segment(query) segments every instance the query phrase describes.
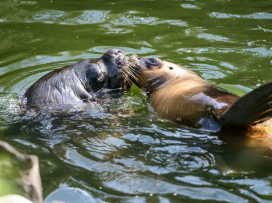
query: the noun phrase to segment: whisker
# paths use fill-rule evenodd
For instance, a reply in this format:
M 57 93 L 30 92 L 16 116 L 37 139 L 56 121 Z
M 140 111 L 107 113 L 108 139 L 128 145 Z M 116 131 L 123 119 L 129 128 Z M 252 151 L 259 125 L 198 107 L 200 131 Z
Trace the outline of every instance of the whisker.
M 133 83 L 131 79 L 136 80 L 134 81 L 138 81 L 138 76 L 139 78 L 140 73 L 139 73 L 132 67 L 136 67 L 134 66 L 140 63 L 139 62 L 130 57 L 131 58 L 126 58 L 124 62 L 123 66 L 121 70 L 123 77 L 131 84 Z
M 135 71 L 132 67 L 129 67 L 129 70 L 134 73 L 134 74 L 139 75 L 139 73 Z
M 134 72 L 136 71 L 131 68 L 129 68 L 128 71 L 131 75 L 132 76 L 133 76 L 136 80 L 138 75 L 139 77 L 139 73 L 138 72 Z
M 94 96 L 96 96 L 100 94 L 102 92 L 106 90 L 107 89 L 103 88 L 98 91 L 94 93 Z
M 134 70 L 132 66 L 127 66 L 127 70 L 128 70 L 134 73 L 135 74 L 140 74 Z
M 138 79 L 133 73 L 129 72 L 129 75 L 136 80 L 138 80 Z
M 126 69 L 125 71 L 127 75 L 131 76 L 133 79 L 138 80 L 138 79 L 134 73 L 132 72 L 130 71 L 132 70 Z
M 132 81 L 130 79 L 127 75 L 127 73 L 125 73 L 122 69 L 121 71 L 123 76 L 131 85 L 132 83 Z

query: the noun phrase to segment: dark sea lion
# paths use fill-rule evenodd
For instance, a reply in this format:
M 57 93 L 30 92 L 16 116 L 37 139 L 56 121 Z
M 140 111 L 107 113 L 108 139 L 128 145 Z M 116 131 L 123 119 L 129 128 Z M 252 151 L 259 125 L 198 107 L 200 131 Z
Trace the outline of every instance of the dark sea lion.
M 125 73 L 126 59 L 125 55 L 119 49 L 110 49 L 99 59 L 93 60 L 87 59 L 79 62 L 53 71 L 45 75 L 29 87 L 23 95 L 25 105 L 28 107 L 40 107 L 48 105 L 76 105 L 92 101 L 99 94 L 115 90 L 123 91 L 129 88 L 131 85 Z
M 131 65 L 130 69 L 134 72 L 132 79 L 135 84 L 146 92 L 148 96 L 148 100 L 151 106 L 158 115 L 162 117 L 178 123 L 192 127 L 200 128 L 218 131 L 223 126 L 247 126 L 261 122 L 269 119 L 272 113 L 271 108 L 272 98 L 272 82 L 268 83 L 256 89 L 242 97 L 240 97 L 225 90 L 215 86 L 209 83 L 187 68 L 156 58 L 142 58 L 136 55 L 132 55 L 129 60 Z

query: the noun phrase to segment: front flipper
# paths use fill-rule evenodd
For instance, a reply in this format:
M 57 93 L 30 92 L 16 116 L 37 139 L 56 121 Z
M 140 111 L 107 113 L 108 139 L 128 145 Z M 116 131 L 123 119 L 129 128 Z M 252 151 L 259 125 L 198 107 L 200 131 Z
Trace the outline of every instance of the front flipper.
M 219 118 L 220 123 L 224 125 L 235 126 L 246 126 L 257 123 L 262 122 L 269 119 L 272 115 L 272 82 L 263 85 L 257 88 L 235 101 Z

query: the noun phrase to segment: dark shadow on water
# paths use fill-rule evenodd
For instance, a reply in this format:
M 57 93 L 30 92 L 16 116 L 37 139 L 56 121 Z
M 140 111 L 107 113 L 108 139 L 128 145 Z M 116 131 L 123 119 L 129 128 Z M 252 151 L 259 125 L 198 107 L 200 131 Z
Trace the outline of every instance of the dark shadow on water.
M 96 109 L 89 109 L 89 112 L 84 111 L 78 112 L 72 112 L 64 114 L 59 114 L 44 112 L 37 114 L 24 116 L 11 124 L 8 129 L 4 130 L 3 135 L 5 139 L 15 139 L 13 137 L 26 139 L 30 142 L 36 142 L 41 143 L 40 139 L 52 140 L 59 143 L 67 141 L 72 143 L 75 136 L 77 140 L 81 138 L 86 139 L 93 136 L 101 136 L 101 131 L 104 131 L 109 134 L 124 125 L 124 132 L 134 129 L 150 127 L 151 123 L 143 120 L 139 122 L 131 117 L 129 118 L 118 117 L 118 113 L 116 114 L 104 112 Z M 218 151 L 218 147 L 219 146 L 205 143 L 202 139 L 197 139 L 197 136 L 193 138 L 196 145 L 214 154 L 216 150 L 220 156 L 232 170 L 243 171 L 256 171 L 260 174 L 272 171 L 272 139 L 268 137 L 255 137 L 249 136 L 249 131 L 245 128 L 238 128 L 232 127 L 223 129 L 219 132 L 215 133 L 202 132 L 195 129 L 189 129 L 190 133 L 218 137 L 218 141 L 222 141 Z M 155 120 L 155 125 L 163 126 L 163 122 Z M 158 138 L 151 132 L 144 133 L 151 136 L 155 139 Z M 171 125 L 170 130 L 175 129 L 176 124 L 168 124 L 166 126 Z M 170 138 L 178 142 L 179 138 Z M 181 131 L 181 138 L 184 143 L 183 136 Z M 131 128 L 127 125 L 135 126 Z M 134 140 L 134 138 L 129 139 Z
M 271 173 L 272 171 L 272 152 L 271 148 L 272 144 L 272 140 L 269 136 L 261 136 L 264 134 L 261 132 L 252 132 L 245 128 L 237 128 L 233 127 L 233 128 L 224 129 L 217 133 L 218 139 L 222 140 L 224 144 L 222 146 L 224 153 L 223 152 L 224 159 L 230 168 L 234 170 L 243 171 L 254 171 L 261 176 L 264 172 Z

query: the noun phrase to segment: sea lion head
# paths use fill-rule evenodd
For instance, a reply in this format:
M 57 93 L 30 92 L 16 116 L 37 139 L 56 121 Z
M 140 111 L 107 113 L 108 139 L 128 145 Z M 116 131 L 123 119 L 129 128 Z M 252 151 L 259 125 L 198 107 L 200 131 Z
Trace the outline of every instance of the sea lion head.
M 146 58 L 140 57 L 136 55 L 132 55 L 128 60 L 130 72 L 132 73 L 130 77 L 131 77 L 133 82 L 139 87 L 143 89 L 147 92 L 151 92 L 161 87 L 167 83 L 168 83 L 175 80 L 175 81 L 179 78 L 184 78 L 185 75 L 189 73 L 194 74 L 194 73 L 183 67 L 173 63 L 168 62 L 156 57 L 150 58 Z
M 127 60 L 125 55 L 120 50 L 116 49 L 110 49 L 98 60 L 97 64 L 99 65 L 101 69 L 101 73 L 97 79 L 101 84 L 102 84 L 103 88 L 112 89 L 118 89 L 122 90 L 122 91 L 130 88 L 131 84 L 128 78 L 126 73 L 124 71 L 124 67 L 126 66 Z

